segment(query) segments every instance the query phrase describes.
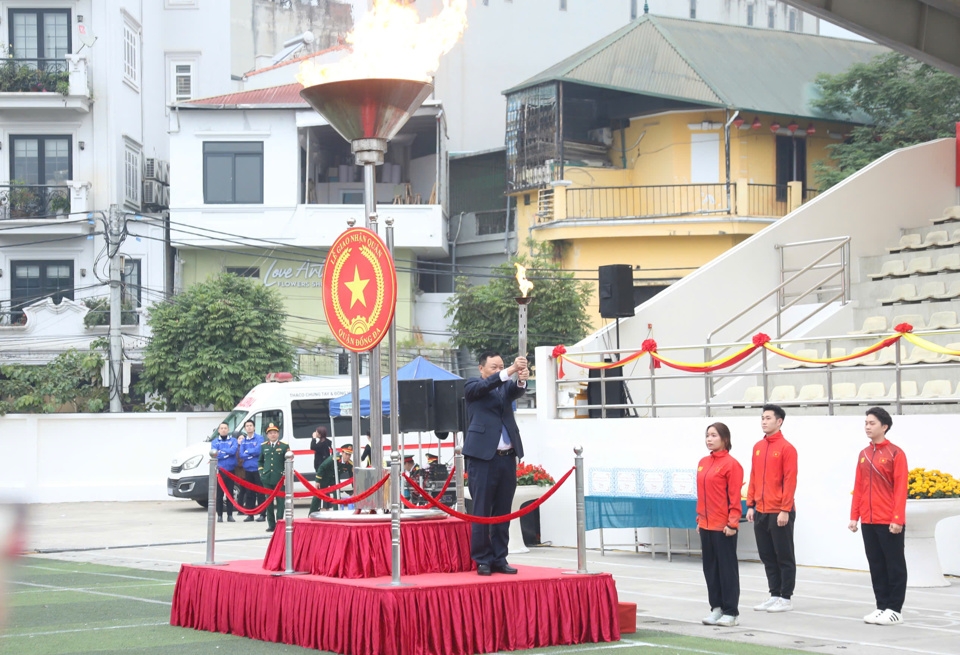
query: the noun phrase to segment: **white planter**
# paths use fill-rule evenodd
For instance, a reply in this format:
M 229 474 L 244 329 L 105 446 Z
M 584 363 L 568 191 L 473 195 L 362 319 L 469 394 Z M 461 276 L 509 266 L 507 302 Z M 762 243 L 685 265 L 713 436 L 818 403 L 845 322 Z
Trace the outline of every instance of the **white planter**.
M 523 503 L 535 500 L 541 497 L 550 488 L 536 485 L 518 485 L 516 489 L 511 509 L 511 513 L 517 511 Z M 524 542 L 519 518 L 510 521 L 509 534 L 508 553 L 512 554 L 517 553 L 527 553 L 529 551 Z
M 960 498 L 943 498 L 939 499 L 908 499 L 906 513 L 905 555 L 908 573 L 908 587 L 935 587 L 950 586 L 949 582 L 944 578 L 938 555 L 935 533 L 936 525 L 942 520 L 960 514 Z

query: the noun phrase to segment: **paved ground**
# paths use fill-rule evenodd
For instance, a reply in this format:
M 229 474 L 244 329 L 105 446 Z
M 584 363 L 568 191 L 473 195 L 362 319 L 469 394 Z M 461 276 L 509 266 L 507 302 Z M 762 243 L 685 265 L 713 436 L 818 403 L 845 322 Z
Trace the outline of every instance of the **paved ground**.
M 904 625 L 890 627 L 868 626 L 860 618 L 873 607 L 868 574 L 861 572 L 808 568 L 800 568 L 794 612 L 778 615 L 754 612 L 749 607 L 766 596 L 765 580 L 760 564 L 741 563 L 742 606 L 741 626 L 733 629 L 708 628 L 698 622 L 707 609 L 699 558 L 675 557 L 672 563 L 629 552 L 590 553 L 589 568 L 614 573 L 621 600 L 638 603 L 638 635 L 628 637 L 621 644 L 577 649 L 551 649 L 547 652 L 591 653 L 609 649 L 687 653 L 692 652 L 781 652 L 790 648 L 822 653 L 877 654 L 891 653 L 960 654 L 960 579 L 949 588 L 908 590 Z M 28 545 L 34 558 L 49 558 L 51 569 L 66 566 L 63 562 L 118 566 L 153 572 L 146 584 L 170 591 L 169 583 L 182 562 L 203 562 L 205 554 L 205 510 L 186 502 L 97 503 L 30 506 Z M 263 556 L 268 537 L 262 523 L 218 523 L 217 559 L 255 559 Z M 575 550 L 544 547 L 510 558 L 515 563 L 576 569 Z M 42 562 L 32 558 L 23 575 L 43 573 Z M 27 652 L 20 649 L 5 651 L 12 642 L 1 639 L 0 652 Z M 297 507 L 297 517 L 306 515 L 306 505 Z M 77 564 L 72 568 L 78 575 L 86 565 Z M 170 607 L 163 605 L 158 624 Z M 732 642 L 727 647 L 716 639 Z M 41 652 L 65 652 L 45 649 Z

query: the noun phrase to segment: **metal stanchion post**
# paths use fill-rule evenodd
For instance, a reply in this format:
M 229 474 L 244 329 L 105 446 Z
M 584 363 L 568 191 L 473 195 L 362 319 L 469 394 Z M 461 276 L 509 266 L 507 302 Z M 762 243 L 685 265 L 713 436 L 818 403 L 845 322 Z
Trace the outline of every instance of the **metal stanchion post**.
M 391 460 L 390 469 L 391 481 L 390 479 L 391 527 L 392 565 L 392 576 L 391 585 L 397 586 L 401 585 L 400 575 L 401 567 L 401 543 L 400 538 L 401 534 L 400 503 L 400 473 L 401 467 L 399 450 L 391 449 Z
M 458 445 L 455 449 L 455 459 L 456 481 L 457 486 L 456 493 L 456 508 L 458 512 L 465 513 L 464 467 L 465 463 L 464 457 L 462 453 L 462 445 Z
M 294 454 L 292 450 L 288 450 L 285 455 L 284 480 L 285 501 L 284 506 L 285 536 L 285 570 L 281 573 L 277 573 L 273 575 L 297 575 L 302 574 L 294 570 L 294 553 L 293 549 L 294 523 L 293 517 L 294 509 Z
M 586 518 L 584 492 L 585 488 L 583 462 L 582 454 L 583 450 L 582 445 L 574 448 L 575 456 L 575 476 L 577 547 L 578 566 L 576 574 L 591 574 L 587 569 L 586 544 Z
M 204 564 L 209 565 L 215 565 L 216 498 L 218 469 L 218 450 L 211 449 L 209 453 L 210 464 L 209 471 L 208 491 L 207 514 L 207 535 L 206 558 Z

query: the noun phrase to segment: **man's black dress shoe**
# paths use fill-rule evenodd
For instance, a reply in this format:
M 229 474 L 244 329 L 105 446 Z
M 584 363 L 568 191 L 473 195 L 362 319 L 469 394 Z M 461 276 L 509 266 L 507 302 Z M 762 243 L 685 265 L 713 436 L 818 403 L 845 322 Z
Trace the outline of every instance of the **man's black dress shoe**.
M 507 564 L 500 566 L 491 566 L 490 568 L 493 572 L 507 574 L 517 574 L 519 570 Z
M 479 564 L 477 570 L 478 575 L 483 576 L 490 576 L 492 573 L 491 566 L 487 564 Z
M 266 528 L 266 532 L 274 532 L 275 528 L 275 526 L 269 526 Z

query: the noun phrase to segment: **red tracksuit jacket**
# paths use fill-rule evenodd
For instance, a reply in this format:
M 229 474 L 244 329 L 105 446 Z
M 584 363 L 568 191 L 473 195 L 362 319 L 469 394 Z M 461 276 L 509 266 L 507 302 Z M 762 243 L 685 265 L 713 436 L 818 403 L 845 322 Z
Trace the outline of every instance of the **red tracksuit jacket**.
M 877 445 L 871 443 L 859 454 L 850 517 L 851 521 L 859 520 L 865 524 L 905 524 L 905 511 L 908 492 L 908 467 L 906 455 L 900 448 L 885 439 Z
M 737 530 L 742 513 L 741 500 L 741 492 L 743 481 L 743 468 L 725 449 L 711 453 L 699 462 L 697 474 L 697 523 L 699 528 L 707 530 L 720 531 L 726 526 Z
M 778 513 L 782 511 L 789 512 L 794 509 L 794 497 L 796 489 L 798 466 L 796 449 L 783 436 L 779 431 L 764 438 L 754 446 L 747 500 L 747 506 L 761 513 Z

